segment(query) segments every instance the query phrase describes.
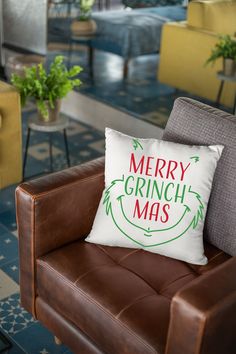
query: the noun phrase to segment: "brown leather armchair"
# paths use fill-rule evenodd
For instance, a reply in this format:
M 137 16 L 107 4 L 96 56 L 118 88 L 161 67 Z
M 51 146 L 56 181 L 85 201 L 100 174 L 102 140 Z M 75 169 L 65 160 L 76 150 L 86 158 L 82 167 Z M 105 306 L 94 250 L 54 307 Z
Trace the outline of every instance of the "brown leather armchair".
M 107 247 L 84 242 L 84 238 L 90 231 L 104 185 L 104 160 L 100 159 L 35 180 L 23 184 L 17 188 L 16 195 L 20 250 L 20 281 L 22 305 L 50 330 L 75 353 L 88 354 L 96 353 L 117 354 L 236 354 L 236 258 L 231 256 L 236 254 L 236 240 L 235 236 L 236 222 L 235 212 L 236 204 L 235 172 L 236 168 L 236 117 L 189 99 L 181 98 L 176 101 L 164 135 L 164 139 L 185 143 L 200 144 L 222 144 L 226 147 L 216 170 L 204 233 L 206 254 L 209 260 L 206 266 L 197 266 L 141 250 Z

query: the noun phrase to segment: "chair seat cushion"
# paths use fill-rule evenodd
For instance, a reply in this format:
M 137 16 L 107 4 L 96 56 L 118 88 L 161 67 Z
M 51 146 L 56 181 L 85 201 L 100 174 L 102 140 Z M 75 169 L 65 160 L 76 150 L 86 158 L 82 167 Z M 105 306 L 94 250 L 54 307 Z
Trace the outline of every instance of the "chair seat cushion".
M 89 244 L 83 241 L 78 241 L 57 250 L 37 260 L 37 283 L 38 295 L 63 316 L 77 326 L 85 333 L 106 353 L 120 354 L 131 353 L 139 354 L 152 353 L 164 353 L 164 349 L 166 340 L 169 321 L 170 302 L 175 293 L 186 284 L 200 275 L 204 270 L 224 261 L 227 257 L 220 251 L 211 247 L 206 247 L 206 253 L 209 259 L 208 266 L 195 266 L 173 259 L 141 250 L 127 249 Z

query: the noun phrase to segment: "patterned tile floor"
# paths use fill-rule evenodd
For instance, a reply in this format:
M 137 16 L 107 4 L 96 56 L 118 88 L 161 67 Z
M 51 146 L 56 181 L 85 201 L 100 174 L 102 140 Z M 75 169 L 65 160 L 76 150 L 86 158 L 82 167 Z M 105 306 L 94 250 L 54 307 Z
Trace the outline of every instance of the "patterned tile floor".
M 123 80 L 123 59 L 116 55 L 96 50 L 94 58 L 94 78 L 92 81 L 89 75 L 86 50 L 74 50 L 71 60 L 71 65 L 81 65 L 84 69 L 80 76 L 83 84 L 79 89 L 79 92 L 122 111 L 124 111 L 135 118 L 147 121 L 164 129 L 166 124 L 175 99 L 179 96 L 190 96 L 185 93 L 178 92 L 174 89 L 157 81 L 156 77 L 159 55 L 149 55 L 136 58 L 130 61 L 129 68 L 129 75 L 127 80 Z M 63 55 L 67 62 L 68 50 L 56 50 L 55 46 L 54 49 L 48 54 L 47 63 L 48 66 L 56 55 Z
M 8 353 L 13 354 L 19 354 L 23 353 L 34 354 L 65 353 L 69 354 L 71 352 L 64 346 L 57 346 L 54 342 L 52 334 L 39 323 L 32 318 L 30 314 L 20 307 L 19 300 L 19 269 L 18 246 L 15 215 L 14 194 L 16 185 L 0 190 L 0 328 L 10 339 L 12 346 Z M 75 165 L 87 161 L 100 156 L 104 154 L 104 138 L 103 134 L 89 126 L 70 119 L 70 123 L 68 129 L 68 140 L 72 165 Z M 26 177 L 37 173 L 41 173 L 47 170 L 49 165 L 47 136 L 43 133 L 37 132 L 33 132 L 29 152 L 29 158 L 27 162 Z M 61 133 L 55 133 L 53 136 L 53 161 L 55 170 L 60 170 L 66 167 L 65 154 L 63 148 L 63 138 Z M 25 146 L 27 120 L 30 116 L 35 114 L 35 108 L 30 104 L 25 110 L 23 116 L 23 146 Z

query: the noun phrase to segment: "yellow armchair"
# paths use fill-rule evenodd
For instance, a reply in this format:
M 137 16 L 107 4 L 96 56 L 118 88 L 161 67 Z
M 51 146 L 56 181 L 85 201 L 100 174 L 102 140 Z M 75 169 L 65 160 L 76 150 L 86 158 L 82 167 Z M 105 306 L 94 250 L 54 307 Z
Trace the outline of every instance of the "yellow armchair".
M 163 26 L 162 34 L 160 62 L 158 73 L 158 77 L 159 81 L 174 87 L 211 100 L 215 101 L 220 83 L 216 76 L 216 72 L 222 70 L 222 61 L 218 60 L 214 66 L 208 65 L 204 65 L 217 41 L 219 34 L 228 34 L 234 36 L 236 31 L 236 0 L 206 0 L 204 1 L 193 1 L 189 3 L 187 18 L 187 22 L 176 22 L 168 23 Z M 220 101 L 227 106 L 233 106 L 235 85 L 227 82 Z
M 21 122 L 20 99 L 19 95 L 15 89 L 11 86 L 3 82 L 0 82 L 0 189 L 1 189 L 11 184 L 20 182 L 22 179 L 22 147 Z

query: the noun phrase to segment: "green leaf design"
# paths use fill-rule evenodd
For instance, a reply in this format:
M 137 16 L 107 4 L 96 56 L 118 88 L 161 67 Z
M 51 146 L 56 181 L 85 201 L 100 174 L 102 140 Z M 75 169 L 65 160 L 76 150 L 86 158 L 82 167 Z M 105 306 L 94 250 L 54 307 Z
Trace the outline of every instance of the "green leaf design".
M 176 224 L 166 228 L 162 229 L 155 229 L 151 230 L 148 228 L 141 227 L 130 220 L 129 220 L 124 212 L 122 201 L 125 196 L 124 194 L 118 195 L 114 195 L 112 200 L 111 195 L 112 190 L 116 187 L 118 183 L 124 183 L 124 174 L 121 179 L 117 179 L 112 181 L 110 185 L 105 191 L 103 201 L 103 205 L 105 206 L 106 214 L 111 217 L 113 221 L 116 226 L 122 233 L 133 241 L 145 247 L 149 247 L 156 246 L 175 240 L 182 236 L 191 228 L 195 229 L 199 223 L 200 220 L 203 220 L 204 214 L 204 205 L 200 195 L 192 190 L 191 185 L 188 190 L 190 198 L 191 196 L 197 200 L 197 205 L 194 210 L 187 205 L 183 205 L 185 208 L 181 217 Z M 138 228 L 141 232 L 145 232 L 144 235 L 150 237 L 150 232 L 152 237 L 157 236 L 164 233 L 168 236 L 166 240 L 159 243 L 152 243 L 149 245 L 144 245 L 134 238 L 130 230 L 130 234 L 126 232 L 127 225 L 132 226 L 136 231 Z M 185 217 L 191 211 L 191 218 L 187 225 L 184 223 Z M 125 229 L 118 223 L 117 219 L 117 215 L 119 215 L 119 219 L 124 221 L 126 225 Z M 176 230 L 173 237 L 173 232 L 169 234 L 170 229 Z M 118 203 L 115 209 L 113 204 L 117 201 Z
M 143 148 L 139 140 L 137 139 L 133 139 L 132 141 L 134 149 L 135 150 L 137 150 L 139 147 L 142 151 L 143 149 Z
M 193 218 L 192 223 L 193 228 L 194 230 L 197 226 L 200 220 L 202 220 L 204 215 L 203 211 L 204 209 L 204 204 L 202 203 L 201 196 L 197 193 L 191 190 L 191 185 L 189 188 L 189 193 L 190 193 L 194 194 L 199 204 L 197 211 Z
M 117 179 L 112 181 L 110 186 L 106 189 L 104 194 L 103 205 L 105 205 L 106 214 L 107 214 L 108 216 L 111 211 L 111 201 L 110 194 L 111 190 L 117 183 L 124 182 L 124 176 L 123 174 L 121 179 Z
M 195 164 L 197 161 L 198 163 L 200 159 L 199 156 L 193 156 L 189 158 L 195 161 Z

